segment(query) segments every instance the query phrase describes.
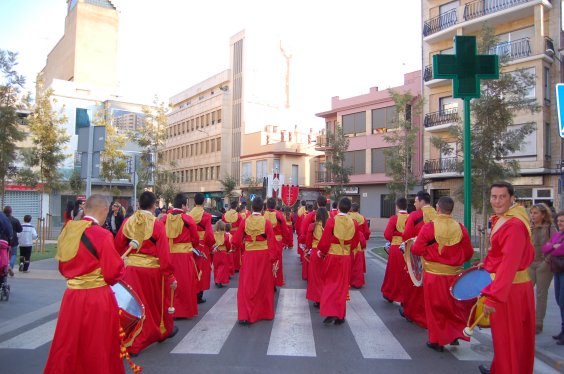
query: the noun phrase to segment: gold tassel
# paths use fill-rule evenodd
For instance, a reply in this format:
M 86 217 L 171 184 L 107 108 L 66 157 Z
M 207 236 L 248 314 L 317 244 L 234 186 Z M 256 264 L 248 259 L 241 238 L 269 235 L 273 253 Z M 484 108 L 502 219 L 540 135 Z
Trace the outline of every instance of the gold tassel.
M 165 283 L 164 274 L 162 277 L 162 293 L 161 291 L 162 298 L 161 317 L 160 326 L 160 330 L 161 334 L 164 334 L 166 332 L 166 328 L 164 322 L 164 312 L 165 314 L 164 308 L 165 288 Z

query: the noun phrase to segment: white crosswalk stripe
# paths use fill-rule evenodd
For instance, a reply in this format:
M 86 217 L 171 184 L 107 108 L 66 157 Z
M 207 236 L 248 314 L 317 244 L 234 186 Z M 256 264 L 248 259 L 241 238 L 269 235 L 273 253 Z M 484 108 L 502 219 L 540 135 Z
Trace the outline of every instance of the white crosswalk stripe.
M 54 319 L 39 326 L 0 343 L 0 349 L 4 348 L 15 349 L 22 349 L 33 350 L 51 341 L 53 338 L 56 326 L 57 319 Z

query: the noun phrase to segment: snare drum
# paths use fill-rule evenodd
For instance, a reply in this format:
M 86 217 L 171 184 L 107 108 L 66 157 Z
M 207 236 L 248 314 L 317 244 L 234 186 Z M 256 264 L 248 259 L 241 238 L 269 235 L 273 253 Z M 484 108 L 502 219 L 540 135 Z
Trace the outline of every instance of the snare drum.
M 476 303 L 471 309 L 468 325 L 471 325 L 473 321 L 481 315 L 483 310 L 483 305 L 485 297 L 480 297 L 482 290 L 490 284 L 492 280 L 489 272 L 482 268 L 474 267 L 461 272 L 450 288 L 451 295 L 457 300 L 462 301 L 477 299 Z M 489 318 L 485 317 L 478 324 L 479 327 L 486 328 L 490 327 Z
M 422 286 L 423 282 L 423 267 L 422 260 L 421 256 L 416 255 L 411 252 L 411 248 L 414 243 L 416 239 L 412 238 L 405 242 L 405 249 L 404 256 L 406 263 L 408 272 L 414 286 L 418 287 Z
M 116 299 L 120 312 L 120 325 L 126 334 L 123 341 L 125 347 L 131 346 L 136 336 L 140 333 L 145 317 L 145 308 L 137 295 L 130 286 L 121 281 L 111 287 Z

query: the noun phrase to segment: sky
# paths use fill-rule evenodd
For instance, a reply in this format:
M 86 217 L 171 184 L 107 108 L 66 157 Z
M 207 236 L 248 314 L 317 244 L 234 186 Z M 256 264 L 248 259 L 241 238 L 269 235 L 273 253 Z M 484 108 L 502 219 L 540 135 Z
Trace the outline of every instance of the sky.
M 286 40 L 292 54 L 293 71 L 300 80 L 300 92 L 295 96 L 294 103 L 310 126 L 323 126 L 323 120 L 315 117 L 315 113 L 330 110 L 332 96 L 345 98 L 367 93 L 370 87 L 378 86 L 380 90 L 401 85 L 405 73 L 421 69 L 421 3 L 417 0 L 384 1 L 380 0 L 223 0 L 205 1 L 183 0 L 114 0 L 119 11 L 118 78 L 121 86 L 149 97 L 156 95 L 165 102 L 172 96 L 224 70 L 229 68 L 229 38 L 243 29 L 251 27 L 278 33 Z M 32 90 L 36 74 L 44 67 L 47 55 L 63 35 L 66 12 L 66 0 L 0 0 L 0 49 L 19 52 L 17 71 L 27 77 L 27 89 Z

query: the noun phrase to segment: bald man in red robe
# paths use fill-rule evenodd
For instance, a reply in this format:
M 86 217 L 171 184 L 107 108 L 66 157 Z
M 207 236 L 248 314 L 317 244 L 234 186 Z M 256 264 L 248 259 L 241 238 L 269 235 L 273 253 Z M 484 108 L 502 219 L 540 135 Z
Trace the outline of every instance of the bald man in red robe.
M 241 215 L 237 211 L 238 201 L 232 201 L 230 205 L 230 209 L 222 215 L 222 221 L 230 225 L 230 232 L 235 233 L 243 219 Z M 228 255 L 232 257 L 233 265 L 233 271 L 237 273 L 240 269 L 241 263 L 241 255 L 242 251 L 238 248 L 233 245 Z
M 358 289 L 362 288 L 365 284 L 366 263 L 364 249 L 359 245 L 353 251 L 353 255 L 351 273 L 351 279 L 350 283 L 351 287 Z M 359 206 L 357 203 L 353 203 L 349 215 L 357 222 L 359 229 L 365 240 L 369 240 L 371 232 L 368 226 L 368 222 L 364 216 L 359 213 Z
M 63 296 L 56 329 L 44 372 L 49 374 L 54 373 L 124 373 L 124 366 L 120 354 L 120 336 L 119 309 L 113 292 L 109 286 L 114 284 L 123 277 L 124 263 L 115 249 L 111 232 L 102 228 L 99 224 L 105 220 L 109 204 L 103 196 L 93 194 L 86 202 L 84 209 L 85 215 L 80 221 L 68 221 L 59 237 L 56 258 L 59 262 L 59 271 L 67 280 L 67 288 Z
M 292 235 L 286 223 L 286 220 L 283 213 L 275 209 L 276 201 L 274 198 L 267 198 L 267 209 L 264 213 L 264 217 L 271 222 L 272 227 L 275 237 L 277 248 L 277 259 L 275 281 L 275 286 L 284 286 L 283 260 L 283 247 L 286 246 L 291 247 L 293 244 L 293 240 Z
M 439 199 L 437 206 L 438 216 L 432 221 L 424 225 L 411 249 L 414 254 L 423 257 L 425 305 L 428 333 L 427 347 L 442 352 L 444 345 L 451 344 L 458 345 L 458 339 L 471 340 L 463 335 L 471 305 L 465 304 L 455 300 L 450 293 L 450 288 L 461 272 L 463 264 L 471 259 L 474 252 L 468 233 L 464 226 L 456 221 L 450 216 L 454 206 L 454 202 L 449 196 L 444 196 Z
M 396 200 L 396 214 L 390 218 L 384 232 L 384 238 L 391 243 L 388 253 L 388 259 L 385 272 L 384 279 L 382 283 L 381 290 L 383 297 L 390 303 L 395 301 L 400 303 L 403 301 L 402 284 L 412 282 L 405 270 L 406 264 L 402 251 L 400 250 L 400 246 L 403 241 L 402 236 L 408 216 L 407 209 L 407 198 L 401 197 Z

